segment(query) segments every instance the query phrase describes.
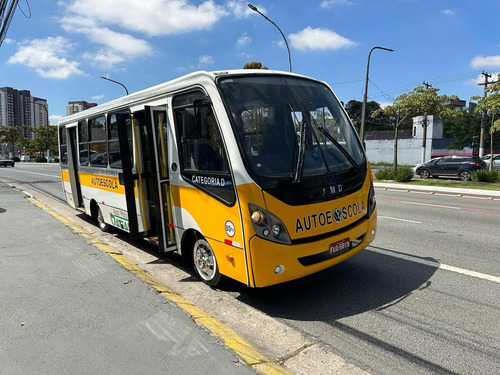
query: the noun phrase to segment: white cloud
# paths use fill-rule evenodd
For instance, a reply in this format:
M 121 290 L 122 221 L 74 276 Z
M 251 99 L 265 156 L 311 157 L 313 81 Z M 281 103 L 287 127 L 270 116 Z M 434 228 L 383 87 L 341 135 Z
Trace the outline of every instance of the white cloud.
M 128 0 L 74 0 L 67 8 L 72 14 L 82 16 L 96 21 L 99 25 L 114 26 L 118 26 L 126 30 L 144 33 L 151 36 L 168 35 L 207 29 L 214 25 L 220 18 L 226 16 L 227 12 L 222 6 L 215 4 L 213 0 L 207 0 L 197 5 L 190 5 L 187 0 L 150 0 L 146 1 Z
M 101 95 L 96 95 L 91 97 L 92 100 L 100 100 L 104 98 L 104 94 L 99 94 Z
M 459 9 L 453 8 L 455 9 L 446 9 L 443 11 L 443 15 L 444 14 L 448 16 L 455 16 L 457 14 L 458 10 Z
M 65 18 L 61 20 L 61 25 L 63 29 L 69 32 L 84 34 L 93 42 L 104 46 L 107 52 L 104 54 L 115 56 L 112 60 L 122 60 L 124 59 L 116 56 L 122 56 L 131 57 L 147 55 L 151 54 L 152 50 L 148 43 L 141 39 L 136 38 L 128 34 L 120 33 L 112 30 L 106 27 L 101 27 L 93 20 L 83 17 L 77 16 Z M 103 56 L 103 53 L 98 54 Z
M 50 123 L 57 123 L 60 119 L 64 117 L 65 116 L 59 115 L 50 115 L 49 117 Z
M 351 5 L 355 4 L 350 1 L 346 0 L 325 0 L 321 2 L 320 7 L 325 9 L 329 9 L 337 5 Z
M 395 103 L 391 102 L 379 102 L 380 107 L 383 109 L 384 109 L 389 106 L 391 106 Z
M 198 61 L 200 66 L 205 66 L 212 65 L 214 64 L 214 60 L 212 56 L 207 55 L 203 55 L 199 57 Z
M 356 45 L 353 41 L 341 36 L 335 32 L 325 28 L 317 28 L 315 29 L 308 27 L 298 33 L 289 35 L 290 42 L 293 48 L 304 51 L 307 50 L 335 50 Z
M 498 56 L 477 56 L 471 61 L 471 65 L 473 68 L 488 67 L 500 67 L 500 55 L 496 55 Z
M 232 15 L 238 19 L 247 18 L 251 16 L 256 13 L 248 7 L 248 1 L 244 0 L 231 0 L 227 2 L 227 7 Z M 265 14 L 266 13 L 266 9 L 258 5 L 254 4 L 259 11 Z
M 85 52 L 85 56 L 91 64 L 111 68 L 122 62 L 142 56 L 148 56 L 153 53 L 153 49 L 147 41 L 133 34 L 141 33 L 150 36 L 159 36 L 185 33 L 195 30 L 202 30 L 209 29 L 221 18 L 229 14 L 222 6 L 215 4 L 214 0 L 206 0 L 196 5 L 190 4 L 188 0 L 150 0 L 146 1 L 128 0 L 71 0 L 66 7 L 67 16 L 60 19 L 61 26 L 68 32 L 86 35 L 91 42 L 103 46 L 98 50 Z M 237 0 L 231 2 L 237 4 Z
M 476 86 L 485 82 L 485 78 L 482 74 L 478 74 L 478 75 L 476 78 L 466 81 L 465 84 L 468 85 Z M 497 73 L 491 73 L 491 75 L 489 79 L 490 82 L 494 82 L 498 80 L 499 76 L 499 74 Z
M 74 61 L 70 61 L 64 56 L 68 55 L 72 47 L 71 43 L 65 38 L 59 36 L 57 37 L 49 37 L 45 39 L 36 39 L 21 45 L 17 52 L 8 60 L 8 64 L 20 64 L 25 65 L 33 69 L 41 76 L 45 78 L 67 79 L 72 76 L 81 75 L 86 75 L 83 71 L 78 68 L 78 63 Z
M 242 48 L 246 46 L 252 42 L 252 39 L 246 35 L 246 33 L 239 38 L 238 37 L 237 43 L 237 47 Z
M 237 55 L 238 58 L 244 59 L 248 59 L 252 56 L 250 54 L 243 52 L 239 53 Z

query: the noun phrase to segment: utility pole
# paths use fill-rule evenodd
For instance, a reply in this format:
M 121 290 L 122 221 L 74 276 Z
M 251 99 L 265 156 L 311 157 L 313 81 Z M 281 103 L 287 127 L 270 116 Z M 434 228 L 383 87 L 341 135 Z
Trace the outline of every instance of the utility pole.
M 422 148 L 421 161 L 423 164 L 426 160 L 426 155 L 425 157 L 426 152 L 426 148 L 427 128 L 428 124 L 427 123 L 427 113 L 425 113 L 424 112 L 422 125 L 423 129 Z M 426 90 L 432 87 L 432 84 L 430 84 L 424 81 L 423 84 L 424 85 Z
M 479 153 L 479 157 L 483 158 L 484 152 L 484 137 L 486 122 L 487 118 L 486 120 L 487 115 L 486 111 L 483 111 L 481 115 L 481 123 L 480 138 Z M 484 88 L 483 97 L 486 98 L 487 94 L 487 89 L 488 85 L 493 82 L 488 81 L 489 78 L 491 78 L 491 75 L 486 73 L 483 70 L 482 74 L 484 77 L 484 83 L 480 83 L 478 84 L 484 86 Z

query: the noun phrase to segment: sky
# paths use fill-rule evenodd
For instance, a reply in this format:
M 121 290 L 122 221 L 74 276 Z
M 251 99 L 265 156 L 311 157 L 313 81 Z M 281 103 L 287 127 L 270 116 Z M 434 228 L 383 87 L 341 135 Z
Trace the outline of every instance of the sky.
M 271 69 L 289 71 L 289 56 L 283 37 L 273 24 L 247 6 L 248 1 L 228 0 L 20 0 L 0 51 L 0 86 L 32 91 L 31 96 L 47 99 L 51 125 L 65 115 L 68 101 L 86 101 L 100 104 L 124 95 L 124 87 L 100 78 L 104 76 L 123 83 L 131 93 L 198 70 L 216 71 L 242 68 L 246 62 L 257 61 Z M 369 51 L 375 46 L 393 49 L 394 53 L 376 48 L 370 55 L 368 98 L 388 106 L 396 97 L 426 82 L 439 89 L 439 94 L 456 95 L 468 102 L 471 96 L 483 94 L 484 71 L 495 80 L 500 69 L 500 33 L 496 21 L 500 12 L 499 0 L 253 0 L 252 4 L 280 28 L 288 43 L 293 72 L 323 80 L 330 85 L 341 101 L 362 100 Z

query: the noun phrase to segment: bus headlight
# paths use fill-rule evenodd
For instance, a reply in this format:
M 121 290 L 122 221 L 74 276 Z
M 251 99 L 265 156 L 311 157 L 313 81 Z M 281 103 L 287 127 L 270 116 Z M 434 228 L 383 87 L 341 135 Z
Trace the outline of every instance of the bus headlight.
M 260 224 L 264 221 L 265 217 L 264 213 L 262 211 L 258 210 L 254 211 L 251 216 L 252 222 L 252 223 L 256 224 Z
M 371 217 L 376 205 L 375 193 L 373 185 L 373 183 L 372 182 L 370 189 L 368 197 L 368 217 Z
M 254 229 L 258 237 L 271 241 L 284 244 L 291 244 L 291 239 L 287 231 L 285 226 L 280 219 L 276 216 L 258 206 L 251 204 L 249 204 L 251 219 Z

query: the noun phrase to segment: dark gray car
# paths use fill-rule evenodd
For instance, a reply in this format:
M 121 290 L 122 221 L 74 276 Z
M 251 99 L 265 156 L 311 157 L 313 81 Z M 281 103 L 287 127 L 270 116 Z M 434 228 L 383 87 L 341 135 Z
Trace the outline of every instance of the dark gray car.
M 423 178 L 442 176 L 450 176 L 457 177 L 463 180 L 470 180 L 472 172 L 486 167 L 486 163 L 478 157 L 472 156 L 457 156 L 449 156 L 433 159 L 421 165 L 417 166 L 415 173 L 419 175 Z
M 15 163 L 14 160 L 12 160 L 6 157 L 2 156 L 0 156 L 0 166 L 6 167 L 9 166 L 14 167 Z

